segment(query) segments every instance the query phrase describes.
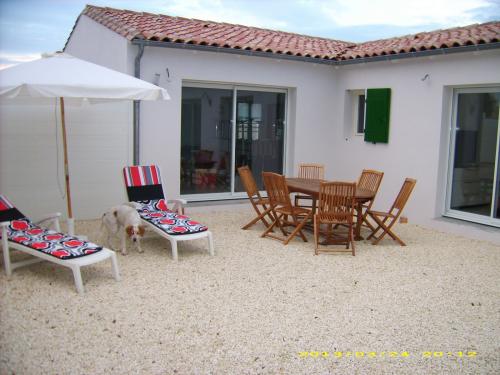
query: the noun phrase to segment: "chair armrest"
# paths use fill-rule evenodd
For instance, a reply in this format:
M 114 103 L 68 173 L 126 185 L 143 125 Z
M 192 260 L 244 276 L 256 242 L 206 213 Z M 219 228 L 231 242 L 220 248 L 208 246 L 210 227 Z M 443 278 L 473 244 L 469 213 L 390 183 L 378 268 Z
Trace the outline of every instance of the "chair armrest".
M 177 211 L 178 214 L 184 214 L 184 205 L 188 204 L 187 203 L 187 201 L 183 199 L 169 199 L 168 201 L 167 199 L 167 204 L 172 203 L 173 203 L 174 207 L 174 211 Z
M 60 232 L 60 228 L 59 219 L 60 218 L 62 214 L 58 212 L 56 213 L 54 213 L 48 214 L 40 219 L 34 222 L 36 224 L 41 224 L 45 222 L 50 221 L 54 224 L 56 230 Z
M 395 216 L 389 213 L 379 211 L 369 210 L 367 214 L 374 215 L 382 217 L 393 217 Z
M 10 225 L 10 222 L 8 221 L 3 221 L 5 222 L 0 222 L 0 228 L 6 227 Z

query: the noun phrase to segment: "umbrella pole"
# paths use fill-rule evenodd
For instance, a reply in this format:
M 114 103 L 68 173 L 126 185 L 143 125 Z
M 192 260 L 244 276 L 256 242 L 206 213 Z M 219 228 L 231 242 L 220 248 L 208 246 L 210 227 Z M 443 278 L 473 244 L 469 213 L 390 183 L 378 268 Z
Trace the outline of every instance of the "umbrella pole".
M 70 189 L 69 170 L 68 163 L 67 140 L 66 128 L 65 121 L 64 100 L 61 96 L 60 101 L 61 121 L 62 129 L 62 133 L 64 156 L 64 164 L 65 178 L 66 194 L 68 219 L 68 232 L 70 235 L 74 235 L 74 221 L 72 211 L 72 205 L 71 200 Z

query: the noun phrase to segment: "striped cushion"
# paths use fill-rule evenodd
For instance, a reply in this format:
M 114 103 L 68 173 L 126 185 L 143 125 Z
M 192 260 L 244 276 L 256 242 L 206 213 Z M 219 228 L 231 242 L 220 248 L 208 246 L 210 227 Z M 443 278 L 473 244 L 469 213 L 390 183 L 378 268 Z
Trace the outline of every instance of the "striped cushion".
M 148 166 L 135 166 L 125 167 L 123 170 L 124 175 L 127 188 L 128 187 L 132 187 L 153 185 L 157 185 L 161 184 L 161 179 L 160 172 L 158 167 L 154 165 Z
M 9 209 L 14 208 L 14 206 L 5 196 L 1 195 L 0 196 L 0 211 L 8 210 Z
M 25 215 L 20 212 L 6 197 L 0 194 L 0 222 L 4 222 L 13 220 L 26 217 L 25 216 Z

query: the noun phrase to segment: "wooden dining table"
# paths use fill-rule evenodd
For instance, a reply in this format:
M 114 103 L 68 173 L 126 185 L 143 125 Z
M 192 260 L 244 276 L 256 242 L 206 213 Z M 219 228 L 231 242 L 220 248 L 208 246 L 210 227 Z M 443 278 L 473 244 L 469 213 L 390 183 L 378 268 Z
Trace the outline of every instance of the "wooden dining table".
M 287 185 L 290 193 L 294 192 L 306 194 L 311 196 L 313 200 L 313 214 L 314 214 L 316 203 L 319 198 L 320 188 L 321 182 L 327 182 L 326 180 L 295 178 L 286 178 Z M 362 240 L 361 229 L 363 215 L 362 204 L 374 198 L 375 193 L 369 190 L 360 188 L 356 188 L 355 197 L 357 212 L 357 221 L 354 230 L 354 236 L 356 241 Z

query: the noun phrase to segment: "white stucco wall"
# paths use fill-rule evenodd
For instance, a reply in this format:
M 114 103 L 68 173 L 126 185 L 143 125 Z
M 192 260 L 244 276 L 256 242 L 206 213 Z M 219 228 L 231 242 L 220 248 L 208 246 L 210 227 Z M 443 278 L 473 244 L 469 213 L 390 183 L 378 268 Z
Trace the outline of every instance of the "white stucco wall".
M 166 88 L 173 99 L 167 102 L 141 102 L 141 163 L 158 163 L 161 168 L 164 180 L 168 182 L 165 187 L 168 196 L 180 196 L 180 186 L 181 93 L 183 81 L 199 81 L 209 83 L 226 83 L 247 86 L 264 86 L 289 90 L 289 112 L 287 128 L 287 173 L 292 174 L 297 163 L 326 160 L 329 154 L 329 147 L 334 121 L 332 110 L 335 100 L 335 73 L 332 67 L 328 66 L 261 58 L 166 48 L 146 47 L 141 64 L 141 78 L 152 82 L 156 73 L 160 74 L 159 85 Z M 169 69 L 170 77 L 167 81 L 166 69 Z
M 391 88 L 392 92 L 389 144 L 372 144 L 364 142 L 363 137 L 353 135 L 354 130 L 351 120 L 344 116 L 337 118 L 332 139 L 331 153 L 329 157 L 330 163 L 336 170 L 336 176 L 342 179 L 355 179 L 362 168 L 382 170 L 385 174 L 375 206 L 386 210 L 393 201 L 405 177 L 413 177 L 417 179 L 416 188 L 404 214 L 413 222 L 450 229 L 431 220 L 441 216 L 444 210 L 446 181 L 450 138 L 452 87 L 464 87 L 500 84 L 500 50 L 487 52 L 458 54 L 428 58 L 408 59 L 391 62 L 361 64 L 340 67 L 337 71 L 336 89 L 340 100 L 335 103 L 336 112 L 345 112 L 345 103 L 347 90 L 374 88 Z M 349 155 L 349 163 L 338 163 L 345 155 Z M 422 81 L 427 73 L 429 78 Z

